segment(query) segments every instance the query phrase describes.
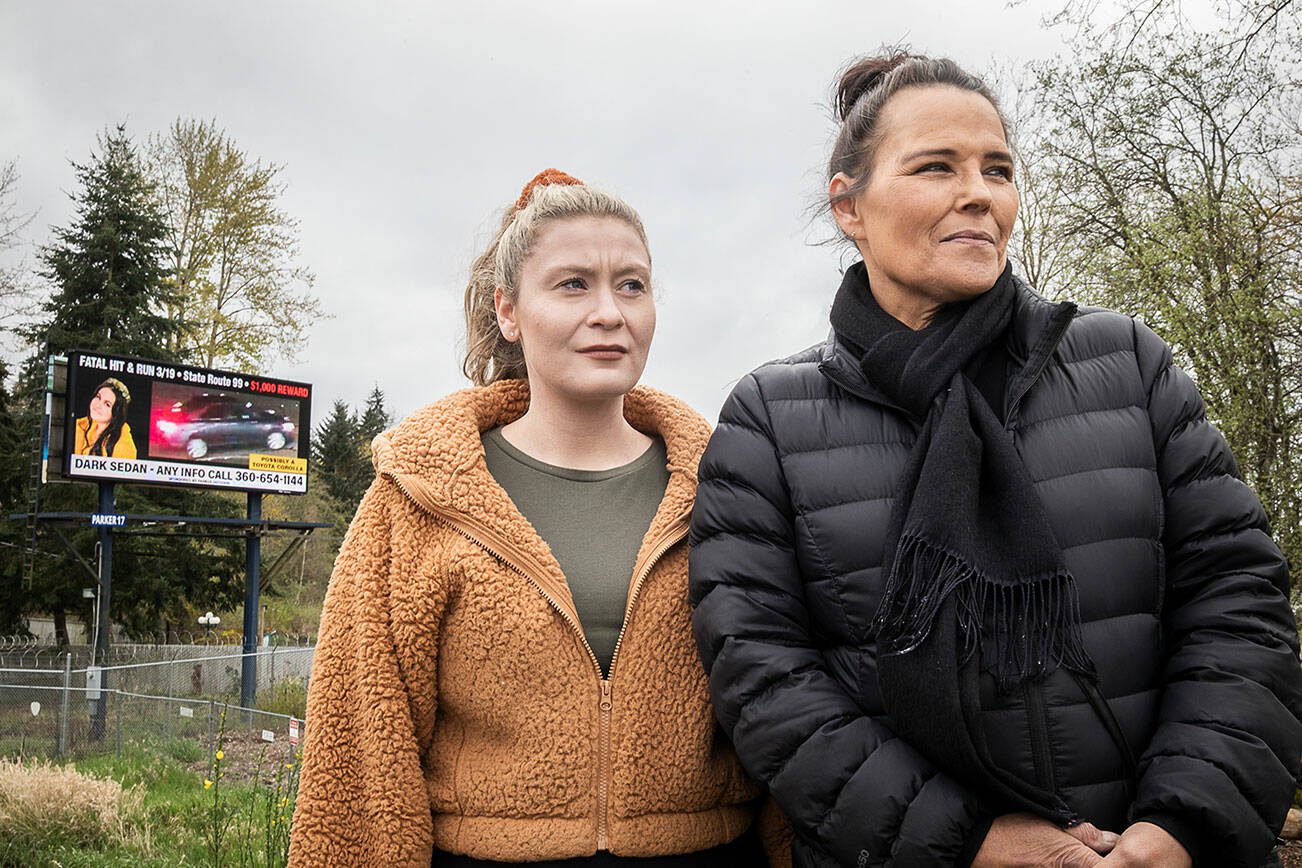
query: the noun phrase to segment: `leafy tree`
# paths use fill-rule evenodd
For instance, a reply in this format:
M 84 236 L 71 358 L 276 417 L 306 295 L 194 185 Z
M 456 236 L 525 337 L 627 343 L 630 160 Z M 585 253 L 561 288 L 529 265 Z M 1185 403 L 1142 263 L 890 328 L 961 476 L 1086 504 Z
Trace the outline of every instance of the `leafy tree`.
M 23 229 L 31 222 L 33 215 L 20 213 L 13 200 L 18 182 L 17 163 L 12 161 L 0 166 L 0 255 L 5 255 L 19 246 Z M 24 313 L 28 300 L 28 289 L 20 262 L 0 263 L 0 324 L 6 323 L 17 315 Z
M 0 357 L 0 518 L 24 510 L 25 479 L 22 458 L 28 445 L 13 412 L 13 400 L 8 387 L 9 365 Z M 26 632 L 23 621 L 22 550 L 27 545 L 23 525 L 5 520 L 0 522 L 0 636 Z M 18 212 L 13 200 L 18 178 L 15 161 L 0 166 L 0 256 L 19 246 L 21 232 L 33 218 Z M 0 323 L 6 323 L 16 314 L 22 313 L 27 292 L 22 268 L 17 264 L 0 264 Z
M 150 138 L 148 163 L 164 213 L 171 250 L 166 264 L 169 282 L 176 293 L 166 309 L 180 326 L 169 345 L 173 352 L 210 367 L 219 364 L 259 373 L 277 356 L 293 359 L 304 346 L 310 325 L 324 315 L 311 289 L 315 276 L 298 262 L 298 224 L 279 207 L 285 184 L 280 179 L 283 167 L 253 159 L 211 121 L 177 120 L 165 134 Z
M 1245 477 L 1261 497 L 1282 547 L 1295 570 L 1302 562 L 1302 344 L 1302 143 L 1298 133 L 1301 43 L 1287 36 L 1298 32 L 1298 7 L 1290 2 L 1230 4 L 1217 29 L 1199 32 L 1182 19 L 1175 3 L 1151 0 L 1137 5 L 1113 27 L 1096 28 L 1078 18 L 1069 56 L 1037 65 L 1030 100 L 1036 110 L 1024 126 L 1024 196 L 1032 207 L 1017 247 L 1024 269 L 1046 291 L 1100 303 L 1140 316 L 1169 342 L 1179 363 L 1197 380 L 1211 418 L 1229 439 Z

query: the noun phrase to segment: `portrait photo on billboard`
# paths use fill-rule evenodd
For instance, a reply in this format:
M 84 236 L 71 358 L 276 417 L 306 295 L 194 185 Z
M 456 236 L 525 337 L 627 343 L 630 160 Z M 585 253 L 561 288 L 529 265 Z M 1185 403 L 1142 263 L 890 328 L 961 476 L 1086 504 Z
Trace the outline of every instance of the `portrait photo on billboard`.
M 69 478 L 289 493 L 305 493 L 310 443 L 302 432 L 310 429 L 311 385 L 286 380 L 98 353 L 74 352 L 68 355 L 67 415 L 65 433 L 65 473 Z
M 147 431 L 148 409 L 133 401 L 133 394 L 148 393 L 148 384 L 140 382 L 137 377 L 122 377 L 106 376 L 97 383 L 95 377 L 83 378 L 76 393 L 72 395 L 68 406 L 72 408 L 73 454 L 133 459 L 139 456 L 135 438 L 143 431 Z M 137 381 L 130 385 L 126 380 Z

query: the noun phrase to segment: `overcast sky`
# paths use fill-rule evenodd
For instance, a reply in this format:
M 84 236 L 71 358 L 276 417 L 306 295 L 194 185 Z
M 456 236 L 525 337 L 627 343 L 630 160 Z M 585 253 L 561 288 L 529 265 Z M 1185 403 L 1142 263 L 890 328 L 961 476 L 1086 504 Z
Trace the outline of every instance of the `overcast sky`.
M 0 163 L 18 159 L 18 207 L 37 215 L 25 234 L 30 246 L 47 241 L 50 226 L 68 223 L 75 180 L 69 160 L 86 161 L 98 132 L 122 121 L 138 141 L 180 117 L 213 119 L 250 154 L 284 166 L 284 208 L 300 221 L 301 262 L 317 274 L 315 292 L 332 317 L 315 325 L 300 360 L 279 362 L 267 373 L 314 383 L 319 420 L 336 397 L 357 405 L 377 383 L 399 416 L 461 386 L 461 301 L 468 264 L 485 243 L 496 212 L 540 169 L 553 165 L 622 195 L 641 212 L 648 228 L 660 301 L 658 329 L 644 382 L 680 395 L 713 421 L 734 380 L 765 360 L 789 354 L 823 338 L 842 259 L 839 249 L 814 243 L 831 235 L 830 225 L 807 216 L 818 194 L 833 126 L 826 105 L 832 75 L 846 60 L 886 42 L 906 41 L 918 51 L 952 57 L 975 71 L 1055 54 L 1060 40 L 1038 22 L 1051 5 L 1033 0 L 1010 9 L 1003 0 L 916 0 L 910 3 L 852 2 L 460 2 L 456 3 L 86 2 L 0 0 Z

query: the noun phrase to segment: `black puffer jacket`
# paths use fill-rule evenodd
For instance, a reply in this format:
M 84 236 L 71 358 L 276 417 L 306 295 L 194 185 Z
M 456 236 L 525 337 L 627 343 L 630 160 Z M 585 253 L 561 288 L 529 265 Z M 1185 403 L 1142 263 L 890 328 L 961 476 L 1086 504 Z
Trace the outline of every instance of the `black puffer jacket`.
M 1207 866 L 1258 866 L 1268 854 L 1290 802 L 1302 752 L 1302 679 L 1285 562 L 1271 540 L 1259 501 L 1242 481 L 1225 441 L 1206 419 L 1198 391 L 1153 332 L 1117 313 L 1087 308 L 1056 332 L 1049 324 L 1050 305 L 1021 282 L 1007 349 L 1013 360 L 1005 392 L 1006 429 L 1026 464 L 1080 590 L 1084 642 L 1097 666 L 1104 703 L 1092 702 L 1064 671 L 1014 696 L 982 695 L 982 726 L 1000 765 L 1057 791 L 1077 816 L 1116 831 L 1141 818 L 1164 826 Z M 703 461 L 692 525 L 691 586 L 696 632 L 717 713 L 749 771 L 766 784 L 796 829 L 796 865 L 942 866 L 970 860 L 996 808 L 933 767 L 890 729 L 877 687 L 872 619 L 882 595 L 882 545 L 895 488 L 920 422 L 886 402 L 843 347 L 833 339 L 797 356 L 761 367 L 742 380 L 729 397 Z

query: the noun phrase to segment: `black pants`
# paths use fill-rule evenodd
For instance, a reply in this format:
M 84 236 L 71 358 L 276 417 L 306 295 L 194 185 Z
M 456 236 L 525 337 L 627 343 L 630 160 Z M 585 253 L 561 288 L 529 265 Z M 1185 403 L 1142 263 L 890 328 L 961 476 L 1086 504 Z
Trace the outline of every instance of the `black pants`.
M 528 865 L 534 868 L 764 868 L 768 863 L 753 828 L 734 841 L 705 851 L 678 855 L 642 858 L 616 856 L 603 851 L 589 857 L 560 860 L 508 863 L 474 859 L 466 856 L 435 852 L 432 861 L 432 868 L 491 868 L 491 866 Z

